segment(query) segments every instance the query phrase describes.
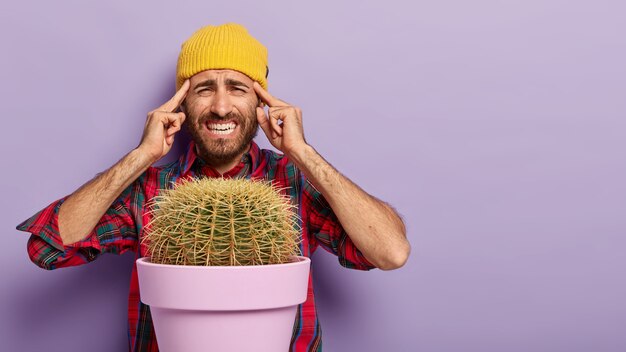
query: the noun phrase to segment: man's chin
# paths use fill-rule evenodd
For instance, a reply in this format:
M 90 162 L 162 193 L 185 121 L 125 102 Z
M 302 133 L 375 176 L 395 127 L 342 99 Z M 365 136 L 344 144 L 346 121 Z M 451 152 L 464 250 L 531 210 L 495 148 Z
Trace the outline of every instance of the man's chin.
M 236 140 L 228 138 L 229 139 L 223 138 L 216 138 L 204 143 L 204 147 L 208 150 L 218 151 L 220 154 L 229 153 L 233 153 L 237 150 L 241 148 L 241 141 Z
M 200 156 L 208 162 L 215 161 L 221 162 L 230 161 L 241 156 L 239 154 L 245 151 L 246 146 L 241 145 L 242 142 L 231 139 L 217 138 L 219 139 L 212 139 L 207 142 L 201 140 L 200 144 L 196 141 L 197 146 Z
M 202 159 L 209 163 L 217 163 L 221 164 L 230 162 L 239 157 L 246 152 L 251 142 L 258 132 L 258 125 L 254 124 L 251 130 L 239 131 L 238 135 L 227 138 L 222 138 L 215 136 L 209 136 L 202 133 L 198 133 L 198 130 L 190 130 L 190 135 L 195 143 L 198 154 Z

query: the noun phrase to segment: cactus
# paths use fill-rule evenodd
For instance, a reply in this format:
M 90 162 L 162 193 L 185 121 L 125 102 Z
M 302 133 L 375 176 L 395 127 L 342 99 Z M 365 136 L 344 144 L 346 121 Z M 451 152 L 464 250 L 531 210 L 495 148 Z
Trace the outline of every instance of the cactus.
M 299 255 L 300 232 L 294 208 L 287 196 L 283 195 L 267 181 L 252 181 L 243 179 L 201 178 L 189 181 L 185 179 L 173 188 L 162 190 L 159 195 L 149 202 L 149 211 L 152 217 L 146 227 L 146 234 L 142 239 L 142 244 L 146 244 L 151 262 L 163 264 L 222 266 L 277 264 L 292 261 L 292 256 Z

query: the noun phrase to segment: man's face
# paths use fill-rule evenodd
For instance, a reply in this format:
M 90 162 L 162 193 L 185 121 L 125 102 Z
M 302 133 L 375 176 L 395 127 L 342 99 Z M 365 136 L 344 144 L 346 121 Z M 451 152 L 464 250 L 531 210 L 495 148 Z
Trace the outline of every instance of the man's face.
M 207 162 L 221 164 L 227 163 L 238 157 L 246 151 L 251 141 L 255 137 L 258 127 L 256 116 L 256 109 L 260 102 L 253 88 L 253 80 L 241 72 L 226 69 L 222 70 L 207 70 L 190 77 L 190 86 L 183 106 L 186 114 L 186 120 L 184 124 L 197 145 L 199 156 Z

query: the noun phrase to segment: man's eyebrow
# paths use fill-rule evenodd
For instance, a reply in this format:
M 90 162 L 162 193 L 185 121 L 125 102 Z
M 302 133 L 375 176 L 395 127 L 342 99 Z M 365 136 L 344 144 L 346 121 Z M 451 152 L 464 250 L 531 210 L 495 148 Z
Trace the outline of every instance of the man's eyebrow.
M 225 82 L 226 85 L 235 86 L 242 86 L 248 88 L 249 88 L 247 85 L 240 81 L 233 79 L 226 79 Z
M 197 84 L 194 88 L 216 86 L 217 83 L 215 79 L 208 79 L 206 80 L 201 82 Z M 247 85 L 240 81 L 233 79 L 227 78 L 229 79 L 225 79 L 225 84 L 229 86 L 242 86 L 248 88 L 249 88 L 248 85 Z
M 213 79 L 208 79 L 206 80 L 201 82 L 197 84 L 194 88 L 194 89 L 200 87 L 210 86 L 214 86 L 216 85 L 216 81 Z

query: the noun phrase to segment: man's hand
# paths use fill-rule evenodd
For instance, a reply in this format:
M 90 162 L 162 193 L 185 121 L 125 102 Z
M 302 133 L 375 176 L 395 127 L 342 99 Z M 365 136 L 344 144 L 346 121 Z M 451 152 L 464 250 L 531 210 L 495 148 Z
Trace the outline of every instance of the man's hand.
M 264 108 L 257 106 L 257 119 L 261 128 L 264 132 L 271 144 L 286 155 L 291 157 L 295 153 L 302 153 L 307 145 L 304 137 L 302 119 L 302 110 L 270 95 L 256 80 L 253 84 L 255 91 L 260 99 L 268 106 L 268 117 L 265 113 Z
M 181 128 L 186 116 L 183 112 L 175 112 L 179 107 L 185 98 L 190 84 L 187 79 L 171 99 L 156 109 L 148 113 L 146 122 L 143 133 L 142 139 L 137 149 L 141 150 L 146 155 L 154 162 L 156 162 L 168 153 L 172 146 L 174 141 L 174 136 Z
M 367 193 L 339 172 L 314 150 L 304 139 L 302 123 L 302 113 L 300 109 L 272 96 L 255 81 L 254 88 L 261 101 L 269 106 L 269 118 L 262 107 L 257 107 L 257 120 L 272 145 L 288 156 L 305 175 L 308 180 L 323 194 L 350 238 L 370 263 L 383 270 L 397 269 L 405 264 L 410 252 L 410 245 L 406 238 L 406 230 L 402 220 L 393 208 Z
M 125 189 L 154 163 L 169 152 L 174 140 L 174 136 L 180 129 L 186 114 L 176 111 L 185 97 L 190 84 L 188 79 L 171 99 L 148 115 L 140 144 L 117 163 L 82 186 L 66 199 L 59 209 L 58 222 L 59 234 L 64 245 L 72 244 L 85 239 L 93 230 L 107 210 L 121 193 Z

